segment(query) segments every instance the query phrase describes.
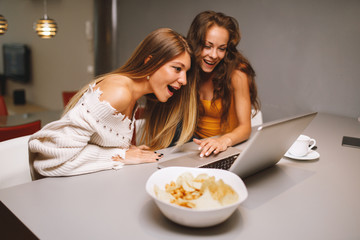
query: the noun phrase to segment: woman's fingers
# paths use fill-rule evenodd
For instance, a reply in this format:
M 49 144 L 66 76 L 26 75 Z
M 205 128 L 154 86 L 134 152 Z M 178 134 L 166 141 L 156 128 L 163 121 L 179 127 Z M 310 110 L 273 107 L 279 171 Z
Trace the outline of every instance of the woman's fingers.
M 222 151 L 224 151 L 227 149 L 227 145 L 220 141 L 219 139 L 215 138 L 216 139 L 212 138 L 211 139 L 207 139 L 202 141 L 200 145 L 199 150 L 201 150 L 200 157 L 208 156 L 212 154 L 212 153 L 217 154 Z
M 201 145 L 203 141 L 198 139 L 196 139 L 194 138 L 193 140 L 196 144 L 200 145 L 199 148 L 200 151 L 202 147 Z
M 141 145 L 137 147 L 143 150 L 148 150 L 151 148 L 145 145 Z
M 216 147 L 214 145 L 210 145 L 212 146 L 208 146 L 210 147 L 206 150 L 205 155 L 205 156 L 209 156 L 215 149 Z
M 125 164 L 136 164 L 145 163 L 156 162 L 160 159 L 162 158 L 163 154 L 159 154 L 152 151 L 146 150 L 144 150 L 139 147 L 135 148 L 131 148 L 126 152 L 126 156 L 125 159 L 121 159 L 119 160 Z M 117 158 L 114 158 L 112 159 L 116 161 L 120 159 Z

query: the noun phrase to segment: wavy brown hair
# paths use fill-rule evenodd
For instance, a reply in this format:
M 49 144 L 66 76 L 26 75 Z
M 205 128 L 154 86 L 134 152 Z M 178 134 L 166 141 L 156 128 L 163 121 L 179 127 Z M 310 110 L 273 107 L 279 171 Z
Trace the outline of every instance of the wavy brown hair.
M 180 90 L 175 92 L 173 96 L 166 102 L 162 103 L 152 94 L 146 95 L 146 105 L 142 116 L 145 120 L 145 124 L 142 138 L 142 143 L 146 144 L 152 149 L 161 149 L 169 146 L 175 134 L 177 123 L 183 122 L 183 127 L 177 144 L 182 144 L 188 141 L 192 136 L 195 129 L 197 109 L 196 108 L 196 94 L 195 81 L 188 81 L 187 85 L 183 86 Z M 96 84 L 103 80 L 106 76 L 113 74 L 119 74 L 130 78 L 136 81 L 151 75 L 166 63 L 186 52 L 192 57 L 192 52 L 186 40 L 181 35 L 169 28 L 161 28 L 152 32 L 140 43 L 131 56 L 124 65 L 114 71 L 99 77 L 89 84 Z M 64 114 L 76 105 L 80 98 L 87 90 L 89 85 L 82 88 L 70 101 L 65 109 Z
M 212 102 L 220 98 L 222 103 L 221 123 L 226 123 L 231 102 L 232 94 L 231 76 L 234 70 L 239 70 L 247 75 L 249 83 L 251 104 L 253 109 L 257 112 L 260 108 L 260 102 L 257 95 L 257 87 L 255 81 L 255 72 L 250 63 L 237 49 L 237 45 L 239 44 L 241 37 L 238 23 L 235 18 L 231 17 L 219 12 L 209 11 L 205 11 L 198 14 L 193 21 L 187 35 L 187 39 L 193 50 L 196 63 L 194 69 L 197 86 L 201 86 L 202 80 L 200 75 L 202 71 L 200 67 L 201 58 L 201 54 L 205 43 L 205 39 L 208 29 L 215 25 L 226 29 L 229 33 L 229 39 L 224 59 L 215 67 L 213 78 L 214 94 Z M 200 101 L 198 101 L 199 112 L 202 113 L 203 107 Z M 225 124 L 221 124 L 225 129 Z

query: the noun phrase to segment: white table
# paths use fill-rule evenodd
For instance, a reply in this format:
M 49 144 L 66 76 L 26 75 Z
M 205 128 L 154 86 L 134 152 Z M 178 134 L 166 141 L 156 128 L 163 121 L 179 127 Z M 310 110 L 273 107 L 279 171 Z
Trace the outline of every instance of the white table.
M 48 178 L 6 189 L 0 190 L 0 199 L 39 239 L 205 239 L 276 239 L 360 239 L 360 149 L 341 146 L 342 135 L 360 137 L 360 123 L 355 119 L 325 114 L 319 114 L 304 132 L 317 140 L 318 151 L 321 155 L 319 160 L 311 161 L 299 161 L 283 159 L 275 166 L 243 180 L 248 188 L 249 197 L 227 221 L 215 227 L 204 229 L 195 229 L 183 227 L 172 223 L 163 216 L 145 191 L 145 183 L 148 178 L 157 168 L 157 164 L 146 164 L 126 167 L 117 171 L 106 171 L 74 177 Z
M 63 110 L 48 110 L 46 111 L 35 112 L 27 113 L 16 114 L 5 116 L 0 116 L 0 127 L 13 126 L 29 123 L 37 120 L 41 120 L 41 124 L 43 128 L 47 123 L 60 119 Z

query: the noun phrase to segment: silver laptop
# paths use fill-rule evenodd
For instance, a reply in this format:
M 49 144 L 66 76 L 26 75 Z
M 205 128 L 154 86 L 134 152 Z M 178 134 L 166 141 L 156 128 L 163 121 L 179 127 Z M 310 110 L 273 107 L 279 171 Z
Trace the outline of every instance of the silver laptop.
M 216 155 L 213 154 L 208 157 L 199 158 L 199 150 L 194 150 L 199 146 L 192 142 L 184 144 L 181 150 L 185 153 L 175 158 L 159 162 L 157 167 L 161 168 L 173 166 L 211 168 L 218 168 L 228 170 L 244 178 L 264 169 L 273 166 L 281 159 L 297 138 L 304 130 L 317 114 L 317 112 L 307 114 L 267 123 L 259 127 L 252 135 L 248 141 L 240 145 L 246 144 L 246 147 L 241 151 L 237 146 L 228 148 L 227 150 Z

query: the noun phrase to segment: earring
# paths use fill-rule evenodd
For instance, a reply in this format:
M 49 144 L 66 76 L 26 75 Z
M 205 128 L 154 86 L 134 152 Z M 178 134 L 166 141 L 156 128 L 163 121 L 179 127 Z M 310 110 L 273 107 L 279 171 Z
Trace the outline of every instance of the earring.
M 151 79 L 150 78 L 149 74 L 147 77 L 147 80 Z

